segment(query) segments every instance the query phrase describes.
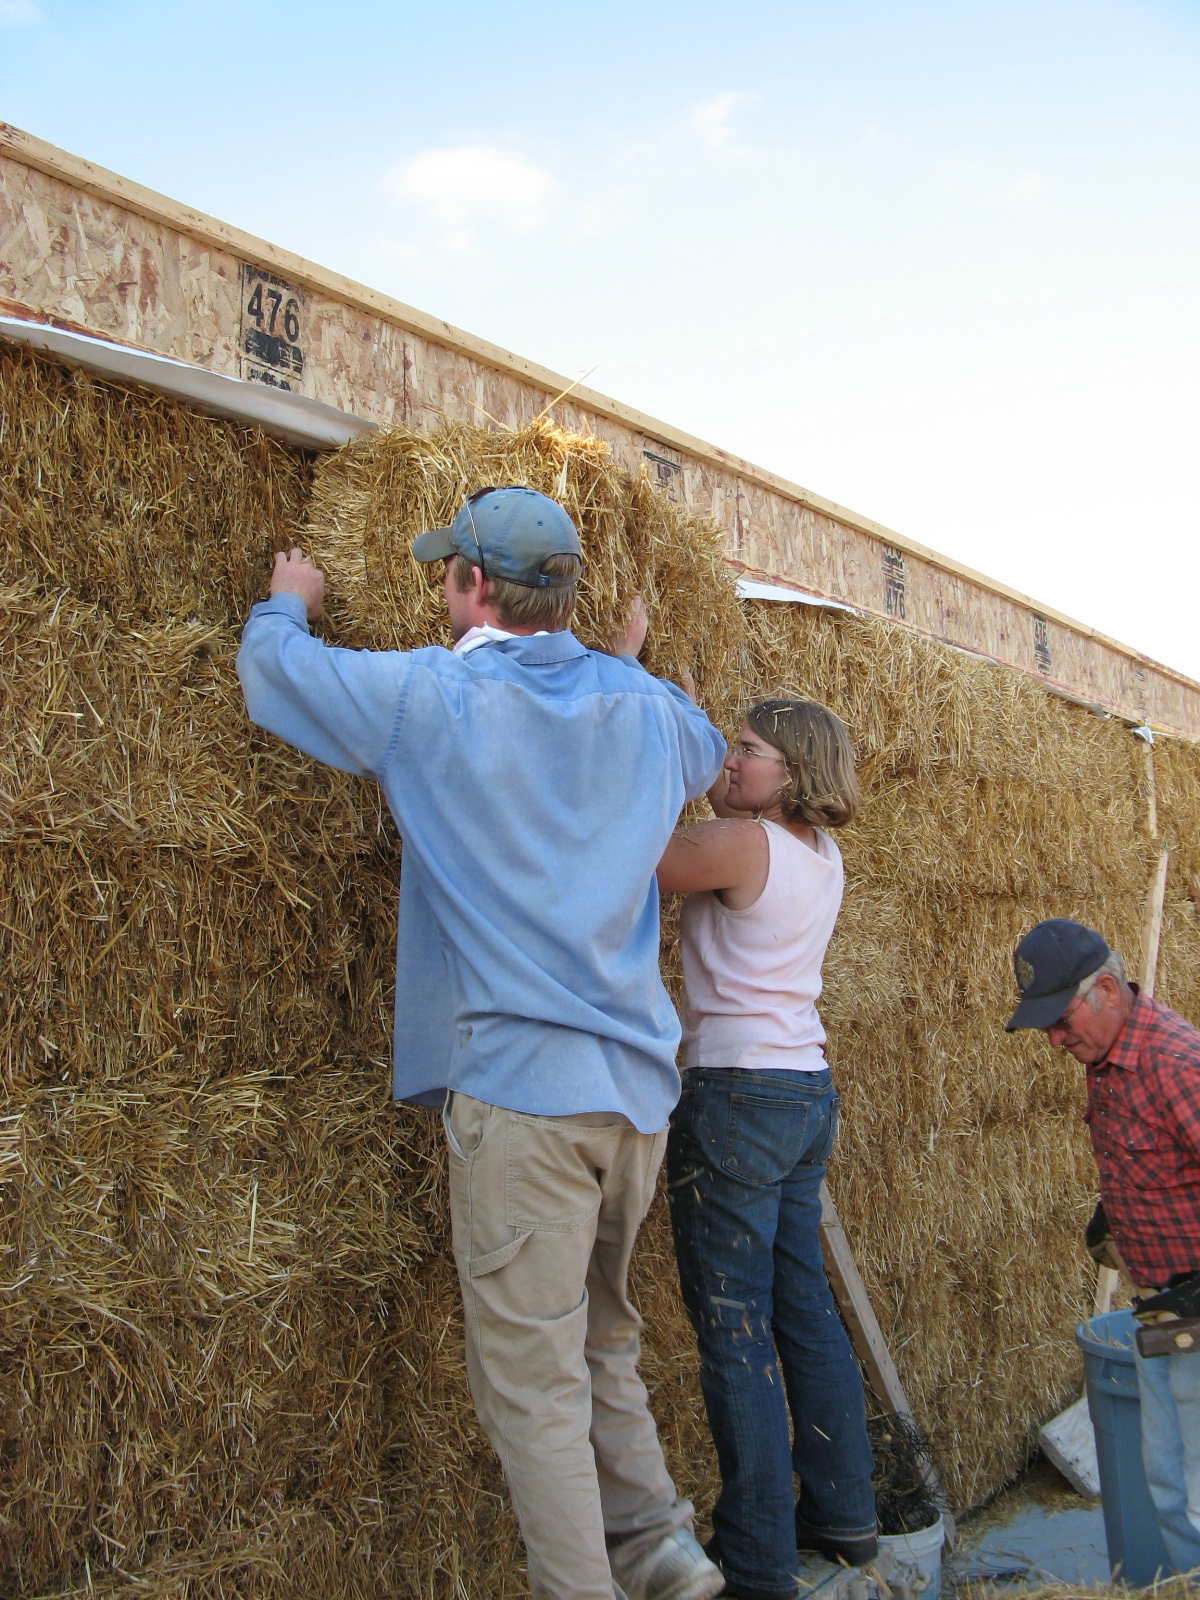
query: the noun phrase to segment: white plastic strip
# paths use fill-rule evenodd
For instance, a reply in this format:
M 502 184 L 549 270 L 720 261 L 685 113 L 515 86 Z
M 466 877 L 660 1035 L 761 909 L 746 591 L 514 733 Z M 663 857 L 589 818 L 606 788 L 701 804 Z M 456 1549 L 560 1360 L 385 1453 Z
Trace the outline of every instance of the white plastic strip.
M 736 581 L 736 592 L 739 598 L 801 604 L 858 614 L 856 608 L 847 604 L 788 587 L 739 575 Z
M 63 360 L 101 376 L 136 383 L 190 404 L 210 415 L 251 423 L 297 447 L 318 450 L 334 449 L 377 429 L 376 424 L 293 392 L 216 373 L 202 367 L 75 332 L 0 315 L 0 338 L 51 352 Z

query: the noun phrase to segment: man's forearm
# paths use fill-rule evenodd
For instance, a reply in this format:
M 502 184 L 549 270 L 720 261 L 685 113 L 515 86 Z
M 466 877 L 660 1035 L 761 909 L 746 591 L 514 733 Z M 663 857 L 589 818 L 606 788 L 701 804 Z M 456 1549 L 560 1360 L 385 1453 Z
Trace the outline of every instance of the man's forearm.
M 401 652 L 356 651 L 333 648 L 310 636 L 299 596 L 285 590 L 254 608 L 244 630 L 237 665 L 250 720 L 324 763 L 359 775 L 378 777 L 394 731 L 402 697 L 402 686 L 410 658 Z

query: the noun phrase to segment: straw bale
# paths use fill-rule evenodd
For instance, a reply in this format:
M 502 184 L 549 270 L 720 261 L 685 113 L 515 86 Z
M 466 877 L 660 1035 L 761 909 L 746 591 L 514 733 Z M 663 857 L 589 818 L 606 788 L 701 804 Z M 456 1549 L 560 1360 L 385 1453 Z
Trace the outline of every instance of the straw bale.
M 714 524 L 691 518 L 648 484 L 619 467 L 604 444 L 541 422 L 518 432 L 502 434 L 452 423 L 428 437 L 405 430 L 384 431 L 321 460 L 315 478 L 307 528 L 313 555 L 329 574 L 331 624 L 342 642 L 377 648 L 405 648 L 450 641 L 441 593 L 442 566 L 420 567 L 408 551 L 413 537 L 426 528 L 449 525 L 467 494 L 490 484 L 505 483 L 535 488 L 560 500 L 580 529 L 585 566 L 573 628 L 586 645 L 602 648 L 638 591 L 645 599 L 651 629 L 643 658 L 649 671 L 678 679 L 681 669 L 691 670 L 703 696 L 728 718 L 736 713 L 732 667 L 738 659 L 744 629 L 732 578 L 722 559 L 722 537 Z
M 308 470 L 303 460 L 255 428 L 231 425 L 215 429 L 209 419 L 171 400 L 101 382 L 8 346 L 0 353 L 3 424 L 0 428 L 0 559 L 7 584 L 29 577 L 48 593 L 67 591 L 83 602 L 101 602 L 112 617 L 191 617 L 221 623 L 242 615 L 261 590 L 263 555 L 298 518 L 308 498 Z
M 1077 1070 L 1028 1038 L 1004 1038 L 1013 942 L 1039 916 L 1061 911 L 1094 921 L 1134 956 L 1151 863 L 1144 764 L 1130 738 L 991 666 L 855 617 L 737 604 L 716 533 L 616 466 L 600 443 L 542 424 L 513 435 L 465 429 L 379 435 L 311 466 L 248 429 L 199 417 L 164 400 L 72 375 L 39 356 L 0 354 L 0 1063 L 0 1591 L 58 1597 L 525 1593 L 520 1549 L 496 1464 L 467 1400 L 437 1115 L 388 1104 L 398 839 L 373 787 L 322 769 L 247 727 L 233 668 L 240 625 L 276 547 L 303 541 L 329 571 L 330 639 L 401 648 L 446 640 L 437 578 L 410 560 L 411 534 L 450 519 L 466 491 L 499 480 L 558 493 L 581 526 L 587 558 L 578 631 L 599 644 L 640 589 L 651 613 L 650 669 L 694 672 L 707 705 L 731 733 L 748 698 L 789 685 L 820 696 L 846 715 L 860 753 L 868 806 L 844 839 L 848 897 L 827 966 L 824 1011 L 845 1114 L 833 1185 L 865 1277 L 956 1504 L 981 1499 L 1020 1463 L 1040 1423 L 1079 1380 L 1070 1330 L 1091 1289 L 1078 1236 L 1094 1190 Z M 676 1481 L 706 1509 L 717 1481 L 697 1388 L 694 1342 L 679 1302 L 666 1209 L 653 1207 L 634 1266 L 634 1292 L 647 1320 L 645 1371 Z M 1200 837 L 1193 755 L 1158 750 L 1160 826 L 1183 862 Z M 1163 982 L 1185 991 L 1195 926 L 1172 855 Z M 677 903 L 664 910 L 664 966 L 678 984 Z

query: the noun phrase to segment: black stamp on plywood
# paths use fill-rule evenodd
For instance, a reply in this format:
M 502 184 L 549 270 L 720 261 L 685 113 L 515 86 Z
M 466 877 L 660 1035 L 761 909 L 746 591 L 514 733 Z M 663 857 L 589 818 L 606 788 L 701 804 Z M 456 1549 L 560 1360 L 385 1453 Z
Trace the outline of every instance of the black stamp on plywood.
M 1034 659 L 1038 670 L 1045 675 L 1050 673 L 1052 665 L 1048 626 L 1048 620 L 1043 616 L 1035 612 L 1032 617 Z
M 885 609 L 887 615 L 897 617 L 902 620 L 906 618 L 906 572 L 903 552 L 891 546 L 884 546 L 882 557 Z
M 1148 720 L 1147 683 L 1147 678 L 1145 669 L 1143 665 L 1135 662 L 1133 668 L 1134 677 L 1133 690 L 1133 699 L 1144 720 Z
M 655 441 L 643 447 L 643 455 L 652 482 L 674 503 L 681 504 L 683 500 L 682 485 L 683 459 L 680 453 Z
M 242 378 L 289 390 L 294 380 L 304 372 L 305 301 L 301 292 L 272 274 L 243 262 L 240 269 L 241 307 L 239 338 L 239 366 Z

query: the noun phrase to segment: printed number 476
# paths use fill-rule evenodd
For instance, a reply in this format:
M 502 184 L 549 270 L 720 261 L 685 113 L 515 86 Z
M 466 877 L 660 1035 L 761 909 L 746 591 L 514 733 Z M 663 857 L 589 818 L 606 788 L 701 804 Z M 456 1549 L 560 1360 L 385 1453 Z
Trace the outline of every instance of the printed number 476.
M 246 307 L 247 314 L 254 319 L 260 329 L 266 324 L 266 332 L 275 335 L 277 318 L 281 307 L 283 308 L 283 327 L 287 340 L 294 344 L 298 340 L 300 329 L 298 313 L 299 307 L 297 299 L 289 297 L 284 303 L 284 295 L 277 289 L 266 287 L 261 281 L 257 281 Z M 264 309 L 264 291 L 267 305 Z

